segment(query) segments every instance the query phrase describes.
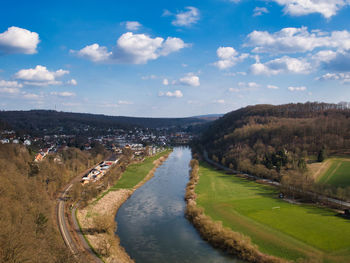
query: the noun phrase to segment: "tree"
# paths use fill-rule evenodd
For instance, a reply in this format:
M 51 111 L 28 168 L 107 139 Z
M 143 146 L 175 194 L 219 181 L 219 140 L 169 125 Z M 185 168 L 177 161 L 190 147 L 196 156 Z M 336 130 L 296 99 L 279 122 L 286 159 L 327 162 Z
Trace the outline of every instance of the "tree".
M 318 156 L 317 158 L 318 162 L 323 162 L 327 157 L 327 155 L 325 147 L 321 147 L 323 148 L 319 151 Z

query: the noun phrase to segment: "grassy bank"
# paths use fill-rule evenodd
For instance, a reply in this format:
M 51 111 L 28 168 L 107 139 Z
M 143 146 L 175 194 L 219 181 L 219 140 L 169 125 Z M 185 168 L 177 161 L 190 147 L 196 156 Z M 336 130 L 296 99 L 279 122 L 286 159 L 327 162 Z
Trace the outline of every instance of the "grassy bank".
M 224 227 L 220 221 L 214 221 L 207 215 L 205 215 L 203 209 L 197 206 L 196 201 L 197 196 L 195 192 L 195 188 L 199 180 L 199 164 L 197 160 L 192 160 L 190 164 L 191 168 L 189 184 L 187 184 L 185 198 L 187 203 L 186 210 L 186 216 L 199 232 L 202 238 L 207 241 L 213 246 L 223 250 L 228 253 L 236 256 L 239 258 L 249 262 L 270 263 L 279 263 L 284 262 L 284 260 L 265 254 L 261 253 L 256 245 L 252 244 L 250 238 L 238 232 L 233 231 L 230 228 Z
M 130 165 L 122 175 L 119 181 L 112 187 L 106 191 L 95 200 L 91 202 L 88 206 L 83 209 L 80 209 L 77 213 L 77 218 L 81 226 L 82 231 L 89 244 L 105 262 L 115 262 L 116 259 L 119 262 L 134 262 L 121 246 L 119 239 L 115 234 L 115 229 L 116 227 L 114 219 L 119 207 L 131 196 L 134 191 L 152 177 L 157 167 L 161 165 L 164 162 L 171 151 L 169 150 L 148 158 L 147 158 L 141 163 L 134 164 Z
M 291 204 L 277 198 L 278 194 L 274 188 L 253 182 L 216 170 L 202 162 L 199 171 L 200 179 L 195 190 L 197 197 L 197 204 L 204 209 L 205 214 L 217 221 L 222 221 L 223 225 L 235 231 L 249 236 L 254 244 L 258 245 L 261 252 L 291 260 L 301 258 L 318 262 L 348 262 L 350 255 L 350 221 L 340 217 L 333 211 L 312 206 Z

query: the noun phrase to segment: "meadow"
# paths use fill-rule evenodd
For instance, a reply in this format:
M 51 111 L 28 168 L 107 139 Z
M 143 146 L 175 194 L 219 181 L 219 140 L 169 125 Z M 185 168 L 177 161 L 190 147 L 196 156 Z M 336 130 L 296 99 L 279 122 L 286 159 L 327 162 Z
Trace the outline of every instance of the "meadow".
M 349 262 L 350 254 L 350 220 L 342 218 L 334 211 L 309 205 L 292 204 L 278 198 L 278 189 L 260 184 L 217 170 L 201 162 L 199 172 L 200 178 L 195 190 L 197 194 L 197 204 L 205 210 L 205 214 L 217 221 L 222 221 L 223 225 L 250 237 L 253 243 L 259 246 L 260 252 L 292 260 L 303 258 L 317 260 L 324 262 Z
M 153 162 L 162 156 L 163 156 L 170 152 L 172 150 L 167 150 L 163 152 L 161 152 L 151 157 L 147 157 L 143 162 L 129 165 L 118 182 L 109 190 L 124 189 L 130 189 L 137 185 L 150 171 L 154 166 Z
M 330 163 L 327 169 L 319 176 L 317 182 L 325 184 L 329 184 L 336 187 L 345 187 L 350 186 L 350 159 L 338 158 L 332 158 L 326 161 Z

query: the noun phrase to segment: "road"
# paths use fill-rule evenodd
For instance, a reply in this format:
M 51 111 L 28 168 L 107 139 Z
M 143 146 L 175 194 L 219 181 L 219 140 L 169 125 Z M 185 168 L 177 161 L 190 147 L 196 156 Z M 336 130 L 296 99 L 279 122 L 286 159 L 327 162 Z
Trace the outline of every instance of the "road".
M 242 174 L 245 176 L 254 180 L 259 180 L 272 185 L 276 186 L 280 186 L 280 183 L 278 182 L 267 179 L 263 179 L 256 176 L 244 173 L 231 169 L 220 164 L 215 162 L 208 157 L 208 155 L 207 151 L 203 151 L 203 156 L 206 162 L 220 169 L 237 174 Z M 338 199 L 331 198 L 323 195 L 318 194 L 313 192 L 307 191 L 306 193 L 310 195 L 316 195 L 319 200 L 327 201 L 329 203 L 340 205 L 349 209 L 350 207 L 350 202 L 343 201 Z M 289 188 L 297 191 L 299 190 L 300 192 L 301 190 L 293 188 Z
M 73 226 L 70 226 L 68 221 L 65 215 L 66 202 L 68 197 L 68 191 L 72 188 L 74 183 L 80 180 L 81 174 L 71 181 L 71 183 L 66 186 L 60 195 L 58 199 L 57 206 L 56 210 L 57 216 L 58 227 L 62 237 L 66 245 L 74 256 L 78 258 L 82 251 L 88 257 L 90 262 L 100 263 L 104 262 L 99 258 L 98 258 L 87 243 L 82 234 L 78 225 L 77 221 L 75 217 L 75 213 L 76 207 L 73 208 L 71 212 L 72 222 L 73 220 Z M 74 230 L 74 232 L 78 235 L 78 239 L 74 238 L 74 237 L 67 226 Z

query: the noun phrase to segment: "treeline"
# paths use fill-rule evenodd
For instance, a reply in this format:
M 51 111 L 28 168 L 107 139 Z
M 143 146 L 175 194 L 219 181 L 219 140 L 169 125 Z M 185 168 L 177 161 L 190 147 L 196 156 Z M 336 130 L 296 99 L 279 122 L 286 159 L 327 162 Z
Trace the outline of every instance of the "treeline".
M 187 184 L 185 198 L 187 204 L 185 213 L 190 222 L 196 227 L 203 239 L 209 242 L 213 246 L 221 249 L 228 253 L 236 256 L 239 258 L 249 262 L 264 263 L 280 263 L 285 262 L 284 260 L 268 255 L 261 253 L 256 245 L 252 244 L 250 238 L 238 232 L 235 232 L 228 228 L 223 226 L 221 222 L 214 222 L 209 216 L 205 215 L 203 209 L 197 206 L 196 199 L 195 187 L 199 179 L 199 165 L 198 160 L 194 159 L 190 161 L 191 170 L 189 183 Z
M 147 128 L 154 129 L 158 128 L 185 127 L 208 122 L 208 120 L 197 118 L 142 118 L 136 117 L 110 116 L 99 114 L 76 113 L 66 112 L 60 112 L 52 110 L 31 110 L 29 111 L 0 111 L 0 122 L 4 122 L 13 129 L 20 132 L 28 133 L 32 135 L 69 134 L 78 134 L 88 136 L 102 135 L 110 133 L 110 130 L 117 129 L 131 130 L 136 127 L 141 128 Z
M 270 105 L 262 105 L 250 106 L 228 113 L 216 121 L 206 130 L 198 141 L 194 143 L 194 148 L 201 152 L 206 149 L 211 159 L 233 169 L 249 173 L 265 178 L 281 181 L 284 176 L 293 177 L 288 181 L 294 181 L 298 174 L 305 174 L 308 162 L 324 158 L 326 154 L 345 154 L 350 153 L 350 111 L 347 105 L 341 104 L 313 103 L 307 103 L 289 104 L 276 106 Z M 301 177 L 306 180 L 308 185 L 309 178 Z M 338 190 L 332 190 L 333 194 Z
M 57 229 L 54 213 L 55 205 L 55 197 L 57 197 L 59 190 L 75 176 L 85 170 L 90 165 L 103 159 L 105 153 L 93 153 L 83 152 L 78 149 L 71 148 L 54 155 L 49 155 L 42 163 L 33 163 L 33 156 L 26 147 L 19 145 L 8 144 L 6 145 L 0 145 L 0 181 L 0 262 L 84 262 L 84 258 L 81 256 L 77 259 L 72 256 L 64 244 L 62 239 Z

